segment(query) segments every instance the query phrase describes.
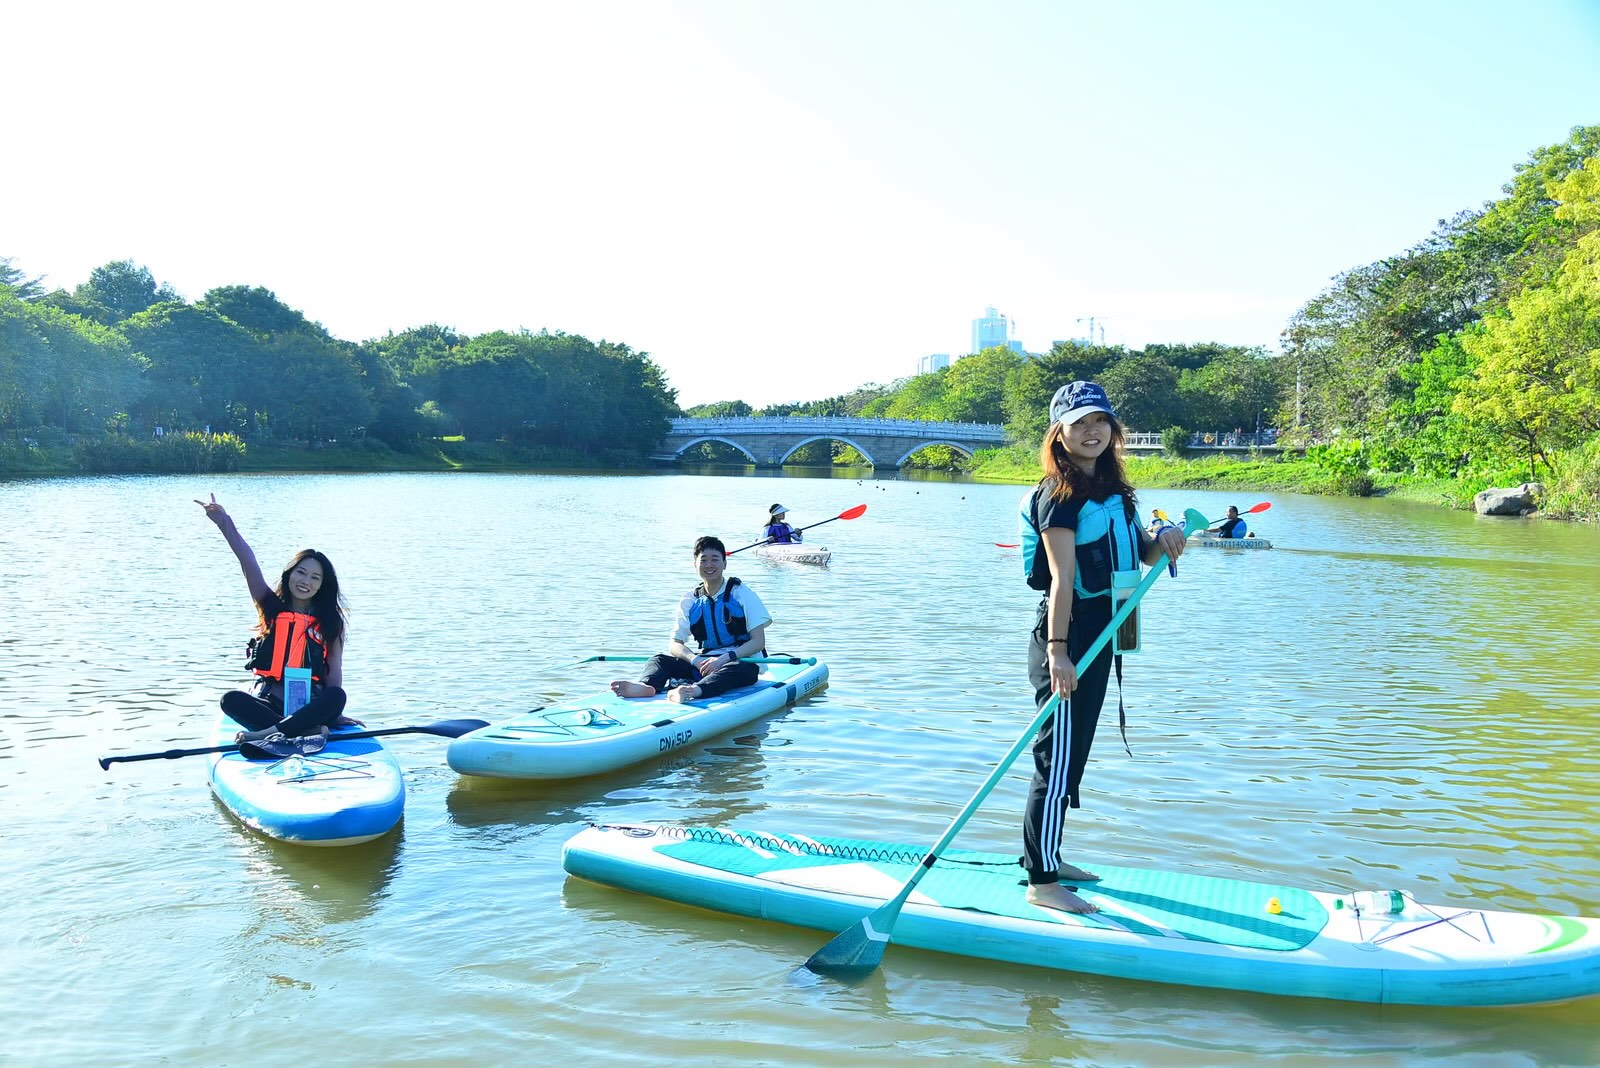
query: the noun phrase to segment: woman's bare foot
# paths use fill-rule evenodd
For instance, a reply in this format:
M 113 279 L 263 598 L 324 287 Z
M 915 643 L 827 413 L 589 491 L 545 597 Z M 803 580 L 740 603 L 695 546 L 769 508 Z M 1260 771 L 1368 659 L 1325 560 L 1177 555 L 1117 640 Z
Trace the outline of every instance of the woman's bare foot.
M 1027 891 L 1027 900 L 1033 904 L 1070 913 L 1083 914 L 1098 912 L 1100 907 L 1086 901 L 1059 883 L 1031 884 Z
M 699 685 L 689 684 L 684 684 L 670 690 L 666 698 L 671 702 L 678 703 L 695 700 L 701 696 L 701 691 Z
M 641 698 L 653 696 L 658 692 L 649 685 L 629 680 L 615 680 L 610 683 L 610 688 L 614 694 L 626 698 Z
M 1098 881 L 1101 877 L 1097 874 L 1090 872 L 1067 863 L 1061 863 L 1058 869 L 1058 875 L 1061 880 L 1072 882 L 1089 881 Z

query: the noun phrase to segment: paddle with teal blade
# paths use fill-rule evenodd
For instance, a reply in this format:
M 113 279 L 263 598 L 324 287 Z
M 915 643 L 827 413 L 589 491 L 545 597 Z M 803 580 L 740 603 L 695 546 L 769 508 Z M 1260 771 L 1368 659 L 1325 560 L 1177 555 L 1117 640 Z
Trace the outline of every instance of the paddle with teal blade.
M 415 733 L 426 734 L 453 739 L 490 725 L 488 721 L 476 719 L 452 719 L 428 724 L 350 732 L 337 732 L 330 737 L 334 741 Z M 235 752 L 240 748 L 238 744 L 186 749 L 174 749 L 158 752 L 98 757 L 98 763 L 104 771 L 113 763 L 145 761 L 163 759 L 175 759 L 195 755 Z
M 1051 695 L 1030 724 L 927 853 L 895 897 L 831 940 L 804 963 L 806 968 L 821 975 L 848 981 L 863 978 L 879 966 L 901 909 L 926 873 L 930 870 L 977 809 L 1060 704 L 1060 695 Z M 1110 621 L 1074 667 L 1080 673 L 1101 653 L 1117 630 L 1162 573 L 1168 555 L 1164 553 L 1116 611 Z M 1205 527 L 1205 516 L 1193 509 L 1185 511 L 1184 536 Z

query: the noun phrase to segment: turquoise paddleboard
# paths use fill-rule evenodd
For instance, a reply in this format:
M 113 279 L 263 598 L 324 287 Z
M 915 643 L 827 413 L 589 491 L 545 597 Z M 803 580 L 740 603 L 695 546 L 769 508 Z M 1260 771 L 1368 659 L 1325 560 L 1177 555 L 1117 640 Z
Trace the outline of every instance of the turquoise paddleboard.
M 357 844 L 375 839 L 393 829 L 402 817 L 404 802 L 404 778 L 397 760 L 374 738 L 343 739 L 337 731 L 320 752 L 274 760 L 251 760 L 236 752 L 208 755 L 208 776 L 213 792 L 239 820 L 252 829 L 271 838 L 298 844 L 328 846 Z M 214 731 L 214 745 L 231 744 L 241 728 L 222 716 Z
M 1423 904 L 1398 894 L 1399 914 L 1359 908 L 1356 896 L 1184 872 L 1096 866 L 1103 879 L 1070 884 L 1102 911 L 1078 916 L 1030 905 L 1016 856 L 951 850 L 921 879 L 894 926 L 892 944 L 987 959 L 1116 977 L 1275 994 L 1394 1004 L 1485 1006 L 1555 1002 L 1600 994 L 1600 920 Z M 917 846 L 749 829 L 735 831 L 654 826 L 594 826 L 576 835 L 564 846 L 563 865 L 572 876 L 697 907 L 839 933 L 897 895 L 925 853 Z
M 447 749 L 448 764 L 459 773 L 478 776 L 517 779 L 564 779 L 612 771 L 714 737 L 791 704 L 822 686 L 829 676 L 825 663 L 765 663 L 755 684 L 708 699 L 674 703 L 665 694 L 627 700 L 607 691 L 552 708 L 540 708 L 454 739 Z

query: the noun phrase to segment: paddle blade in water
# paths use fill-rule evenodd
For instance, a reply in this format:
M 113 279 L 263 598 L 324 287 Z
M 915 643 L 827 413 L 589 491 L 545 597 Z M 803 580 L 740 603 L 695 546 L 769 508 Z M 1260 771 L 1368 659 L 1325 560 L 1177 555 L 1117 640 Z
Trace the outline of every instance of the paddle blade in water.
M 871 974 L 881 963 L 901 903 L 898 899 L 888 903 L 838 935 L 809 958 L 804 965 L 807 969 L 818 974 L 848 982 L 858 981 Z

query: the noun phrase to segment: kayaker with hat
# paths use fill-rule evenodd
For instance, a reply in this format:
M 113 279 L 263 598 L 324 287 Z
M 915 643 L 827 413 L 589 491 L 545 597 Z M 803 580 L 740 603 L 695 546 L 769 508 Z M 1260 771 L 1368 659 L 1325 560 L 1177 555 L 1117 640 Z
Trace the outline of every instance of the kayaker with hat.
M 1100 876 L 1061 860 L 1066 810 L 1079 806 L 1079 788 L 1096 731 L 1114 656 L 1137 647 L 1137 633 L 1108 646 L 1079 672 L 1074 664 L 1111 622 L 1117 599 L 1137 585 L 1141 564 L 1154 565 L 1164 553 L 1175 560 L 1186 546 L 1181 529 L 1168 526 L 1153 534 L 1143 528 L 1122 458 L 1123 430 L 1101 385 L 1076 380 L 1057 389 L 1050 406 L 1050 423 L 1039 454 L 1044 477 L 1023 503 L 1020 519 L 1025 574 L 1029 587 L 1042 592 L 1029 645 L 1028 671 L 1039 709 L 1056 693 L 1062 702 L 1039 731 L 1032 748 L 1035 768 L 1024 817 L 1022 864 L 1027 873 L 1029 903 L 1073 913 L 1091 913 L 1099 908 L 1076 894 L 1074 884 L 1096 881 Z
M 803 533 L 786 523 L 786 507 L 779 503 L 773 503 L 769 509 L 769 520 L 762 533 L 763 540 L 771 544 L 797 544 L 803 541 Z

